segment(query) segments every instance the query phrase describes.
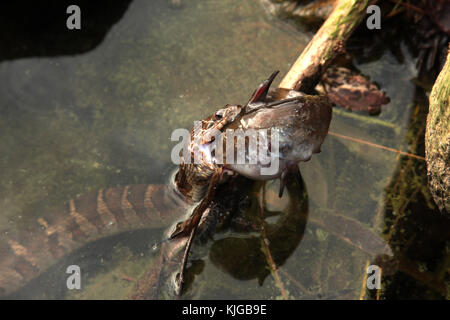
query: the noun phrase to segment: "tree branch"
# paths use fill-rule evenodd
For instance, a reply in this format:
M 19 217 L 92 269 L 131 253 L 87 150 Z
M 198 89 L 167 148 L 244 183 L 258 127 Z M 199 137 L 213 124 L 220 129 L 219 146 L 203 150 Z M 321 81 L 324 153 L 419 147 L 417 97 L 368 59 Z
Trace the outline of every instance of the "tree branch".
M 377 1 L 363 0 L 338 0 L 335 5 L 334 9 L 328 18 L 324 23 L 308 45 L 303 51 L 281 82 L 279 88 L 292 89 L 307 93 L 311 93 L 321 77 L 323 73 L 338 53 L 343 51 L 344 44 L 356 27 L 366 15 L 366 8 Z

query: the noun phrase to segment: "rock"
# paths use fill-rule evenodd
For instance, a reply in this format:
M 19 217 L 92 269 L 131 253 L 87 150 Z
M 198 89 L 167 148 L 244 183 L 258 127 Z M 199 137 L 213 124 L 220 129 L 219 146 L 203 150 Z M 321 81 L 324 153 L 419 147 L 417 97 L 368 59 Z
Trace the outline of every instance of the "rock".
M 427 171 L 430 189 L 434 199 L 442 213 L 450 213 L 450 105 L 449 101 L 450 97 L 450 54 L 447 54 L 447 60 L 432 89 L 429 100 L 429 111 L 427 121 L 425 144 L 426 151 Z

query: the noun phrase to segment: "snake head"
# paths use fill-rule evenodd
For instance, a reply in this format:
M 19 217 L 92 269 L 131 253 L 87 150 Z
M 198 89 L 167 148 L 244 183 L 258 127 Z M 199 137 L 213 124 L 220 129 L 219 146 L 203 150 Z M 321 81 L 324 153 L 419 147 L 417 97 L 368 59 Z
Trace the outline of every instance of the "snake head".
M 203 132 L 202 133 L 202 138 L 201 145 L 206 144 L 214 141 L 215 133 L 223 132 L 229 124 L 235 121 L 241 113 L 243 108 L 239 105 L 226 105 L 224 108 L 220 109 L 210 116 L 202 121 Z
M 278 70 L 271 74 L 269 78 L 262 82 L 253 93 L 250 99 L 244 107 L 240 105 L 231 105 L 227 104 L 224 108 L 220 109 L 202 121 L 202 136 L 201 145 L 210 143 L 214 141 L 214 133 L 223 132 L 226 128 L 229 125 L 247 113 L 263 107 L 267 104 L 266 98 L 271 85 L 273 81 L 279 72 Z

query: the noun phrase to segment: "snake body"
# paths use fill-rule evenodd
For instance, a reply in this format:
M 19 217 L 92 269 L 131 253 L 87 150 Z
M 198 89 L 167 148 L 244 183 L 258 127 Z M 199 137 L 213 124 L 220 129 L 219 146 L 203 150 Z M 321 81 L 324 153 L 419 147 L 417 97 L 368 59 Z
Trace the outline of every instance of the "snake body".
M 169 185 L 142 184 L 102 189 L 96 192 L 87 193 L 69 201 L 67 206 L 53 210 L 40 216 L 25 228 L 15 232 L 7 231 L 0 234 L 0 297 L 9 295 L 45 271 L 64 256 L 93 241 L 127 231 L 148 228 L 164 228 L 169 226 L 171 222 L 182 214 L 186 207 L 186 202 L 175 193 Z

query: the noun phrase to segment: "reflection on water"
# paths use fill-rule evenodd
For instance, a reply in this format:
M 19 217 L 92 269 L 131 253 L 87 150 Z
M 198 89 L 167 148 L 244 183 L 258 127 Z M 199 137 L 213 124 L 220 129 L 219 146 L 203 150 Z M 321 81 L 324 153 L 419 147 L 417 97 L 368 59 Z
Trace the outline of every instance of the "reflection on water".
M 255 86 L 275 69 L 285 73 L 296 56 L 309 41 L 311 34 L 302 34 L 289 24 L 270 17 L 258 1 L 218 0 L 205 2 L 200 0 L 186 1 L 181 8 L 174 8 L 165 0 L 150 1 L 136 0 L 131 3 L 120 21 L 113 25 L 100 45 L 82 55 L 17 59 L 0 62 L 0 133 L 0 164 L 0 232 L 23 230 L 39 216 L 81 194 L 117 185 L 166 182 L 174 167 L 169 160 L 172 143 L 169 136 L 175 128 L 190 128 L 194 121 L 228 103 L 244 103 Z M 346 239 L 344 231 L 326 225 L 330 217 L 344 217 L 353 230 L 367 230 L 366 234 L 381 235 L 385 188 L 391 180 L 398 160 L 396 155 L 329 135 L 322 147 L 323 152 L 300 166 L 308 194 L 298 209 L 308 207 L 308 222 L 298 230 L 298 239 L 276 240 L 281 281 L 290 298 L 359 298 L 366 262 L 372 261 L 373 253 L 368 253 L 363 239 Z M 150 247 L 162 236 L 162 230 L 153 230 L 146 233 L 138 232 L 105 240 L 82 250 L 69 260 L 82 266 L 84 289 L 76 293 L 54 288 L 68 261 L 63 261 L 18 295 L 24 297 L 125 298 L 148 266 L 155 263 L 155 253 Z M 242 238 L 233 234 L 220 235 L 204 252 L 199 248 L 191 268 L 196 277 L 185 294 L 194 298 L 275 298 L 280 296 L 279 286 L 264 264 L 258 234 Z M 406 147 L 405 139 L 414 89 L 410 80 L 416 73 L 413 58 L 408 57 L 401 64 L 387 51 L 378 61 L 359 64 L 359 68 L 382 86 L 392 100 L 383 113 L 376 118 L 335 110 L 330 130 L 350 136 L 401 149 Z M 254 265 L 245 277 L 234 274 L 240 254 Z M 282 201 L 268 193 L 268 206 L 282 207 Z M 248 247 L 249 251 L 233 251 L 236 246 Z
M 272 201 L 280 202 L 276 197 L 278 184 L 270 183 L 265 187 L 263 196 L 266 200 L 264 208 L 260 207 L 257 199 L 261 191 L 257 188 L 254 193 L 252 210 L 249 210 L 242 215 L 257 226 L 256 230 L 261 230 L 262 224 L 262 216 L 266 218 L 263 226 L 265 230 L 264 237 L 259 234 L 230 234 L 226 237 L 214 241 L 209 252 L 209 259 L 215 267 L 237 280 L 256 280 L 262 286 L 269 275 L 277 271 L 268 267 L 272 259 L 276 266 L 283 266 L 299 245 L 303 236 L 308 217 L 308 192 L 302 180 L 300 185 L 296 182 L 290 181 L 287 186 L 287 192 L 284 196 L 283 204 L 279 212 L 267 210 L 273 205 Z M 226 285 L 222 289 L 222 297 L 230 299 L 237 296 L 245 297 L 240 291 L 240 286 L 234 284 L 230 286 Z M 261 297 L 272 294 L 269 289 L 268 293 L 261 292 L 257 294 Z M 270 254 L 265 248 L 263 241 L 270 245 Z M 281 296 L 286 293 L 282 284 L 282 291 Z M 266 221 L 275 218 L 272 223 Z

